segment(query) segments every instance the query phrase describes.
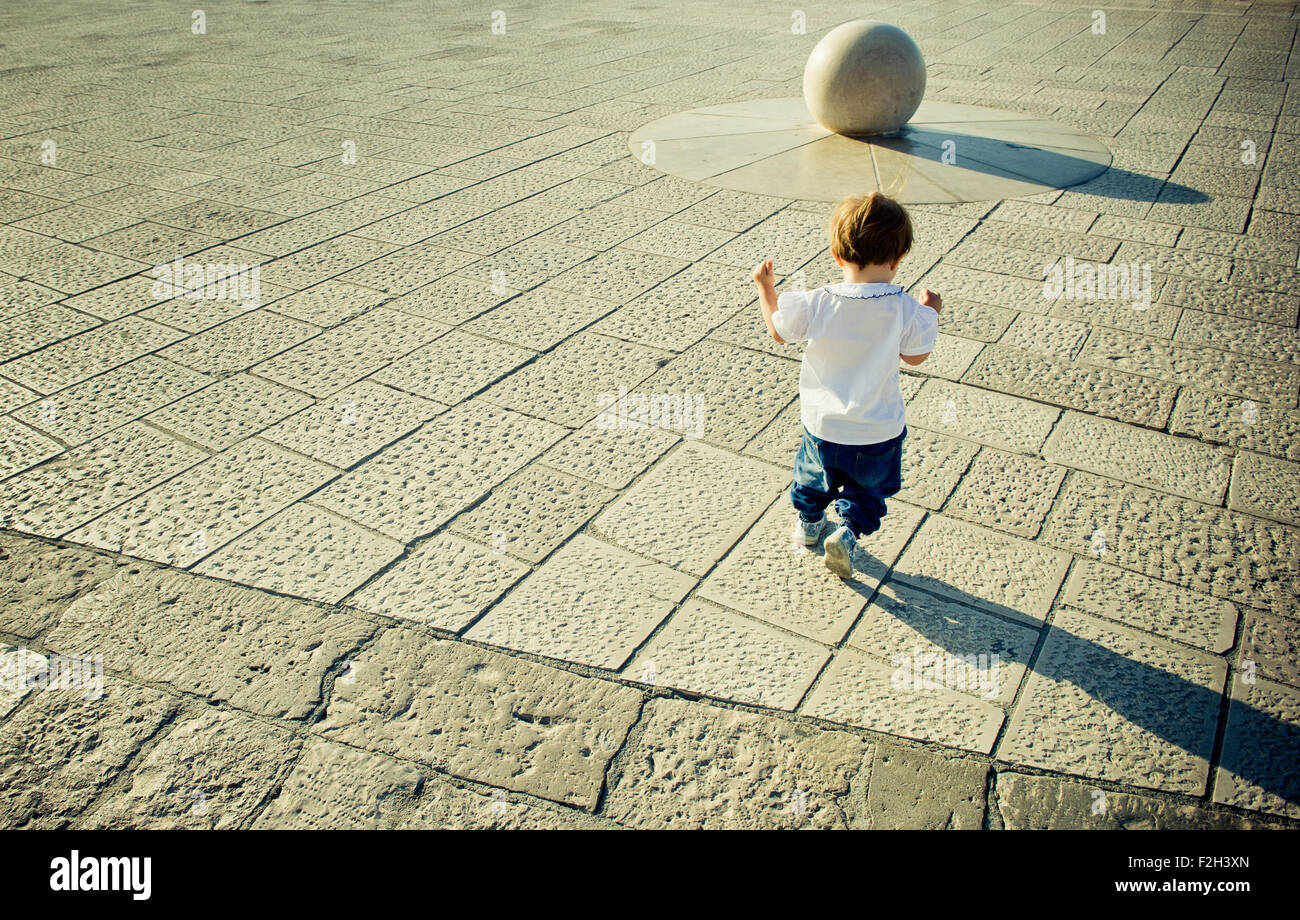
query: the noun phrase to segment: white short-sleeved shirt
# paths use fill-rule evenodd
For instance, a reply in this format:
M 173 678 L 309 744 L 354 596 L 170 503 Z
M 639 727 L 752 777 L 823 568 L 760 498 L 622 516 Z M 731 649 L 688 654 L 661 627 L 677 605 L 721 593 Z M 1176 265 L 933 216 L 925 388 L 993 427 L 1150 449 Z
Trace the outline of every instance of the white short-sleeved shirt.
M 807 341 L 800 374 L 801 417 L 804 426 L 814 437 L 840 444 L 873 444 L 899 436 L 904 427 L 904 408 L 899 383 L 899 356 L 930 353 L 936 340 L 938 313 L 909 296 L 899 285 L 880 283 L 840 283 L 809 291 L 781 293 L 772 321 L 777 332 L 786 342 Z

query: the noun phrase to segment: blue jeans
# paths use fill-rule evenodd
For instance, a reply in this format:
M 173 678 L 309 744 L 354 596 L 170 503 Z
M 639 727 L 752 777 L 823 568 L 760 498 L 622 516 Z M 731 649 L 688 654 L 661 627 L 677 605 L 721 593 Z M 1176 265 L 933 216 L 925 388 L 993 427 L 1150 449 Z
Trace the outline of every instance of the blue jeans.
M 878 530 L 886 510 L 885 499 L 901 490 L 901 450 L 907 432 L 905 428 L 897 437 L 880 443 L 863 445 L 843 445 L 818 439 L 805 430 L 794 463 L 791 502 L 804 521 L 811 522 L 821 518 L 825 509 L 833 500 L 843 522 L 851 528 L 856 536 L 865 536 Z

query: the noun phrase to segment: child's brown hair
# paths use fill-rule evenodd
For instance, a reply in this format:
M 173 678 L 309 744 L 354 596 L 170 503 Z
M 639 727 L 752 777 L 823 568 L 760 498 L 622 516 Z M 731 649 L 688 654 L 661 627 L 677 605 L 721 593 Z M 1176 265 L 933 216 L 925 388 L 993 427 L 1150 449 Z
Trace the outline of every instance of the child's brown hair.
M 913 230 L 908 213 L 898 202 L 878 192 L 867 195 L 851 196 L 842 200 L 835 209 L 830 224 L 831 252 L 842 260 L 858 266 L 890 264 L 904 255 L 912 248 Z

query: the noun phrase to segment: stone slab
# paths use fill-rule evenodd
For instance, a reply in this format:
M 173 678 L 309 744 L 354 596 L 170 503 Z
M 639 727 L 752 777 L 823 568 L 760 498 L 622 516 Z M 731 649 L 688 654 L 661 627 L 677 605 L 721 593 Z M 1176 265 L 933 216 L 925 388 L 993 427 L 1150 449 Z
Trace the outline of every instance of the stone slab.
M 444 642 L 410 630 L 390 629 L 381 634 L 354 662 L 355 679 L 349 683 L 338 682 L 317 732 L 327 739 L 425 764 L 448 773 L 591 810 L 596 806 L 606 767 L 640 713 L 642 694 L 619 685 L 582 677 L 462 644 Z
M 180 717 L 132 768 L 128 786 L 101 799 L 93 810 L 74 821 L 74 827 L 93 829 L 206 829 L 227 830 L 245 827 L 284 774 L 302 742 L 285 729 L 236 712 L 213 710 Z
M 336 662 L 373 632 L 374 627 L 359 620 L 248 589 L 136 565 L 120 572 L 71 603 L 47 638 L 48 646 L 65 654 L 103 653 L 106 665 L 137 680 L 159 684 L 270 718 L 303 719 L 322 701 L 324 675 Z
M 1138 787 L 1160 789 L 1197 796 L 1205 792 L 1227 667 L 1224 659 L 1144 636 L 1119 625 L 1066 609 L 1058 612 L 997 752 L 1001 760 Z
M 194 572 L 327 603 L 336 603 L 402 554 L 402 543 L 370 531 L 315 505 L 299 502 L 284 509 L 207 557 L 193 568 Z
M 467 631 L 466 637 L 491 644 L 614 671 L 624 667 L 630 656 L 694 586 L 694 579 L 581 534 L 561 549 Z
M 1300 816 L 1300 781 L 1294 768 L 1295 752 L 1300 745 L 1300 689 L 1258 677 L 1248 684 L 1240 671 L 1234 679 L 1222 754 L 1215 779 L 1213 801 L 1238 807 L 1296 818 Z
M 828 647 L 698 600 L 692 600 L 682 606 L 640 651 L 626 670 L 632 676 L 653 683 L 721 699 L 755 704 L 777 709 L 794 710 L 830 655 Z
M 898 685 L 894 677 L 899 668 L 884 664 L 853 648 L 840 649 L 799 711 L 801 714 L 870 730 L 987 754 L 991 751 L 1005 717 L 1004 711 L 992 702 L 981 700 L 961 692 L 944 688 L 919 691 Z
M 602 813 L 625 825 L 638 828 L 749 829 L 848 827 L 843 800 L 849 795 L 852 781 L 870 760 L 871 747 L 861 738 L 846 732 L 825 732 L 766 716 L 659 698 L 650 703 L 627 749 L 619 757 Z
M 930 515 L 895 567 L 895 577 L 918 587 L 959 601 L 1032 622 L 1044 619 L 1066 573 L 1068 556 L 1035 543 L 992 532 L 974 525 L 944 517 Z
M 784 474 L 754 461 L 741 460 L 707 445 L 686 441 L 619 499 L 596 518 L 594 528 L 625 548 L 700 576 L 738 540 L 787 481 Z
M 1043 448 L 1043 457 L 1052 462 L 1211 504 L 1220 504 L 1228 485 L 1230 466 L 1229 455 L 1215 447 L 1114 421 L 1067 411 Z
M 1062 594 L 1061 602 L 1089 613 L 1219 654 L 1225 653 L 1233 645 L 1238 612 L 1232 603 L 1191 591 L 1095 560 L 1089 559 L 1075 561 Z

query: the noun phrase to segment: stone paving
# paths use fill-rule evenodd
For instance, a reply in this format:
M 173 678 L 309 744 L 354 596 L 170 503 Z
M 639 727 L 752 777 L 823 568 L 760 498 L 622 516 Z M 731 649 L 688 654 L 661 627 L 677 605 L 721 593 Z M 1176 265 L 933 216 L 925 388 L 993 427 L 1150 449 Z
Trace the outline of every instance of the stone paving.
M 220 2 L 196 12 L 153 0 L 124 6 L 57 1 L 0 10 L 0 670 L 0 827 L 1260 827 L 1300 823 L 1300 268 L 1300 97 L 1295 90 L 1296 3 L 1135 3 L 1111 10 L 1065 3 L 745 4 L 514 3 L 497 10 L 424 3 Z M 1025 199 L 912 207 L 918 242 L 899 279 L 945 297 L 934 357 L 902 376 L 909 428 L 903 490 L 846 583 L 790 543 L 789 466 L 798 437 L 798 349 L 765 339 L 748 271 L 773 257 L 784 287 L 833 281 L 823 203 L 715 189 L 663 174 L 628 149 L 630 132 L 658 117 L 706 105 L 798 95 L 803 62 L 819 35 L 850 16 L 891 20 L 917 38 L 929 64 L 928 100 L 1005 108 L 1069 125 L 1106 143 L 1113 168 L 1086 184 Z M 1043 283 L 1048 264 L 1134 266 L 1130 298 Z M 102 694 L 51 679 L 83 656 L 102 656 Z M 635 425 L 642 406 L 656 405 L 661 425 Z

